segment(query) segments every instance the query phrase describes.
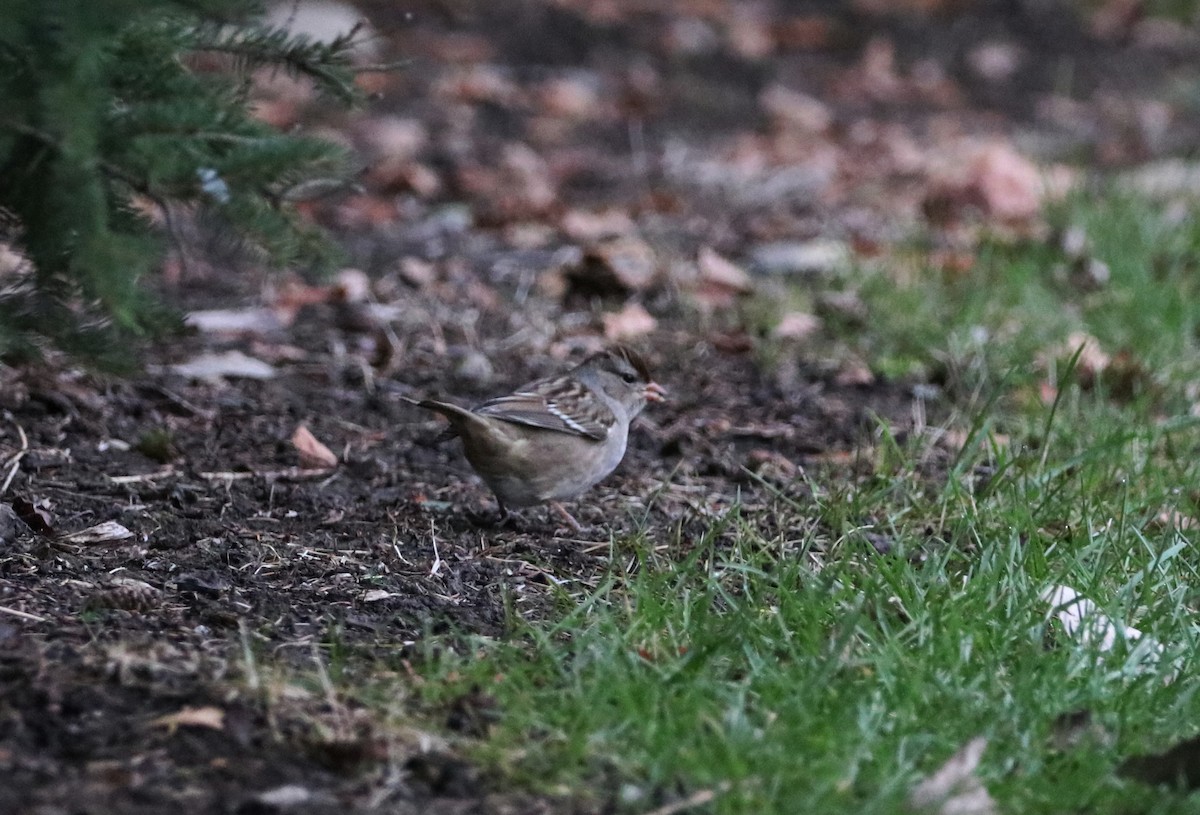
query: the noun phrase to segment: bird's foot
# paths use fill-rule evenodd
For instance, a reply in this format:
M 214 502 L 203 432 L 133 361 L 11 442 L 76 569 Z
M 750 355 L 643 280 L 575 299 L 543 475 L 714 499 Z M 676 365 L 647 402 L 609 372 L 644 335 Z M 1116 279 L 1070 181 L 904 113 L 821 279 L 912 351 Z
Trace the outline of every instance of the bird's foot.
M 498 504 L 498 513 L 494 514 L 487 512 L 478 512 L 469 510 L 465 513 L 467 518 L 473 525 L 488 528 L 510 528 L 515 525 L 517 518 L 507 510 L 503 504 Z
M 585 530 L 583 526 L 557 501 L 550 501 L 549 505 L 568 525 L 575 534 L 582 534 Z

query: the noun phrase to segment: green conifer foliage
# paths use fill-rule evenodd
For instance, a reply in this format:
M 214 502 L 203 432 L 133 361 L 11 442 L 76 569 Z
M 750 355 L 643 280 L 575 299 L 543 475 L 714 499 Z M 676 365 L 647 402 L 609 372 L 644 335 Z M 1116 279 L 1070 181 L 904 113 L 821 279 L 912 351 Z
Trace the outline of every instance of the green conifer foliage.
M 238 0 L 5 0 L 0 11 L 0 213 L 20 230 L 8 236 L 34 267 L 32 286 L 17 287 L 0 278 L 0 354 L 38 335 L 65 345 L 103 325 L 106 332 L 144 333 L 153 326 L 156 307 L 139 282 L 162 258 L 167 238 L 132 201 L 201 209 L 258 248 L 271 265 L 312 267 L 331 260 L 333 250 L 322 234 L 300 220 L 288 205 L 303 190 L 329 186 L 322 181 L 342 177 L 346 163 L 340 148 L 324 141 L 281 133 L 247 115 L 248 71 L 268 65 L 310 78 L 321 91 L 346 102 L 355 98 L 350 54 L 354 33 L 325 44 L 255 24 L 251 4 Z

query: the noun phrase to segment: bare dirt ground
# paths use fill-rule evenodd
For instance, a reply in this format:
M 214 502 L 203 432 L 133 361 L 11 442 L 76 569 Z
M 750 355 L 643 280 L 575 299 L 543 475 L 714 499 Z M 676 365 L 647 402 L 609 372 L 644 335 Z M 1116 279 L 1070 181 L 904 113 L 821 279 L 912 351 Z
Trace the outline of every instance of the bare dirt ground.
M 902 14 L 877 14 L 870 3 L 761 4 L 752 15 L 722 3 L 417 3 L 408 18 L 391 3 L 362 3 L 390 54 L 413 58 L 410 68 L 380 80 L 370 109 L 345 117 L 275 89 L 263 115 L 327 128 L 363 155 L 365 193 L 313 207 L 371 281 L 347 273 L 331 286 L 263 274 L 244 261 L 171 263 L 156 286 L 183 311 L 247 320 L 156 343 L 131 377 L 85 373 L 63 361 L 0 369 L 0 501 L 43 531 L 0 513 L 0 813 L 527 812 L 611 811 L 612 801 L 557 799 L 499 785 L 449 748 L 426 750 L 416 729 L 375 721 L 333 694 L 282 682 L 289 669 L 316 678 L 335 661 L 346 678 L 411 672 L 410 647 L 431 632 L 505 634 L 513 613 L 534 620 L 549 610 L 555 585 L 588 585 L 633 532 L 681 555 L 715 516 L 735 502 L 769 507 L 769 485 L 798 487 L 797 471 L 827 469 L 853 479 L 881 421 L 901 435 L 946 409 L 915 383 L 882 379 L 822 327 L 871 319 L 835 274 L 770 267 L 767 250 L 827 243 L 873 258 L 917 229 L 943 228 L 930 250 L 963 252 L 962 222 L 992 219 L 1027 228 L 1037 214 L 1007 211 L 986 178 L 956 176 L 933 157 L 995 144 L 1034 145 L 1041 162 L 1072 158 L 1117 167 L 1188 147 L 1189 113 L 1154 100 L 1154 90 L 1187 75 L 1197 47 L 1190 33 L 1155 21 L 1084 19 L 1046 3 L 932 3 Z M 490 498 L 451 445 L 434 444 L 440 425 L 397 397 L 438 392 L 468 403 L 558 369 L 614 338 L 644 348 L 673 399 L 640 421 L 621 469 L 573 509 L 586 529 L 581 536 L 537 508 L 511 529 L 479 527 L 464 512 L 490 509 Z M 747 289 L 781 292 L 785 276 L 810 293 L 817 325 L 760 352 L 770 331 L 746 302 Z M 402 714 L 434 734 L 470 728 L 460 706 L 440 711 L 414 701 Z M 240 361 L 222 377 L 172 367 L 234 350 L 269 365 L 269 377 Z M 332 467 L 301 454 L 292 436 L 302 424 L 337 457 Z M 107 522 L 119 523 L 88 541 L 68 534 Z M 736 261 L 734 270 L 697 257 L 707 251 Z

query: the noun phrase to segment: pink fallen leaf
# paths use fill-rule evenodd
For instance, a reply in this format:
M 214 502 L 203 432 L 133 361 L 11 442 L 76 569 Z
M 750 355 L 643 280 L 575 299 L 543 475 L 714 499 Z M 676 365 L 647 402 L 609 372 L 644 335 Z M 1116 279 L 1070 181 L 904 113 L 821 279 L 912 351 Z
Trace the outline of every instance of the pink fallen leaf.
M 970 170 L 972 186 L 977 190 L 988 212 L 999 219 L 1009 221 L 1024 221 L 1034 217 L 1040 212 L 1043 184 L 1039 169 L 1027 158 L 1021 155 L 1010 145 L 998 142 L 984 146 L 974 158 Z
M 627 304 L 619 311 L 602 314 L 602 319 L 605 337 L 612 341 L 616 341 L 635 338 L 651 332 L 657 327 L 657 321 L 640 303 L 632 302 Z
M 833 123 L 833 115 L 829 107 L 816 98 L 780 85 L 772 85 L 759 95 L 759 104 L 769 115 L 777 127 L 815 134 L 827 131 Z
M 623 210 L 612 208 L 600 211 L 577 209 L 568 210 L 563 216 L 560 225 L 563 232 L 571 239 L 582 243 L 591 242 L 636 233 L 636 226 L 632 218 Z
M 697 257 L 698 280 L 694 294 L 699 301 L 710 308 L 722 308 L 731 306 L 737 298 L 750 292 L 753 286 L 748 273 L 741 267 L 723 257 L 708 247 L 702 247 Z
M 291 439 L 292 444 L 298 451 L 302 466 L 315 469 L 336 467 L 338 463 L 337 456 L 311 433 L 305 425 L 301 424 L 296 428 Z
M 644 241 L 630 236 L 601 242 L 588 248 L 578 264 L 563 270 L 570 288 L 586 294 L 607 295 L 643 291 L 652 285 L 658 272 L 658 259 L 653 249 Z
M 802 340 L 807 338 L 821 329 L 823 323 L 819 317 L 807 312 L 788 312 L 782 316 L 772 333 L 775 338 L 780 339 Z

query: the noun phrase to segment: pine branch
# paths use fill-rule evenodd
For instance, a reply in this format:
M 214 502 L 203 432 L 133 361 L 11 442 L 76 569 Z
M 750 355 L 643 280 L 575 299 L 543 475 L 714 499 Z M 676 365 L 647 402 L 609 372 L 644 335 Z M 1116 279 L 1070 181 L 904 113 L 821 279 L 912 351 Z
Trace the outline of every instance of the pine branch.
M 262 27 L 230 29 L 205 24 L 182 32 L 190 50 L 226 54 L 235 58 L 243 72 L 262 67 L 281 67 L 293 74 L 308 76 L 323 90 L 331 93 L 349 104 L 362 96 L 353 83 L 352 52 L 361 29 L 360 24 L 327 42 L 316 41 L 304 35 L 293 34 L 285 28 Z

